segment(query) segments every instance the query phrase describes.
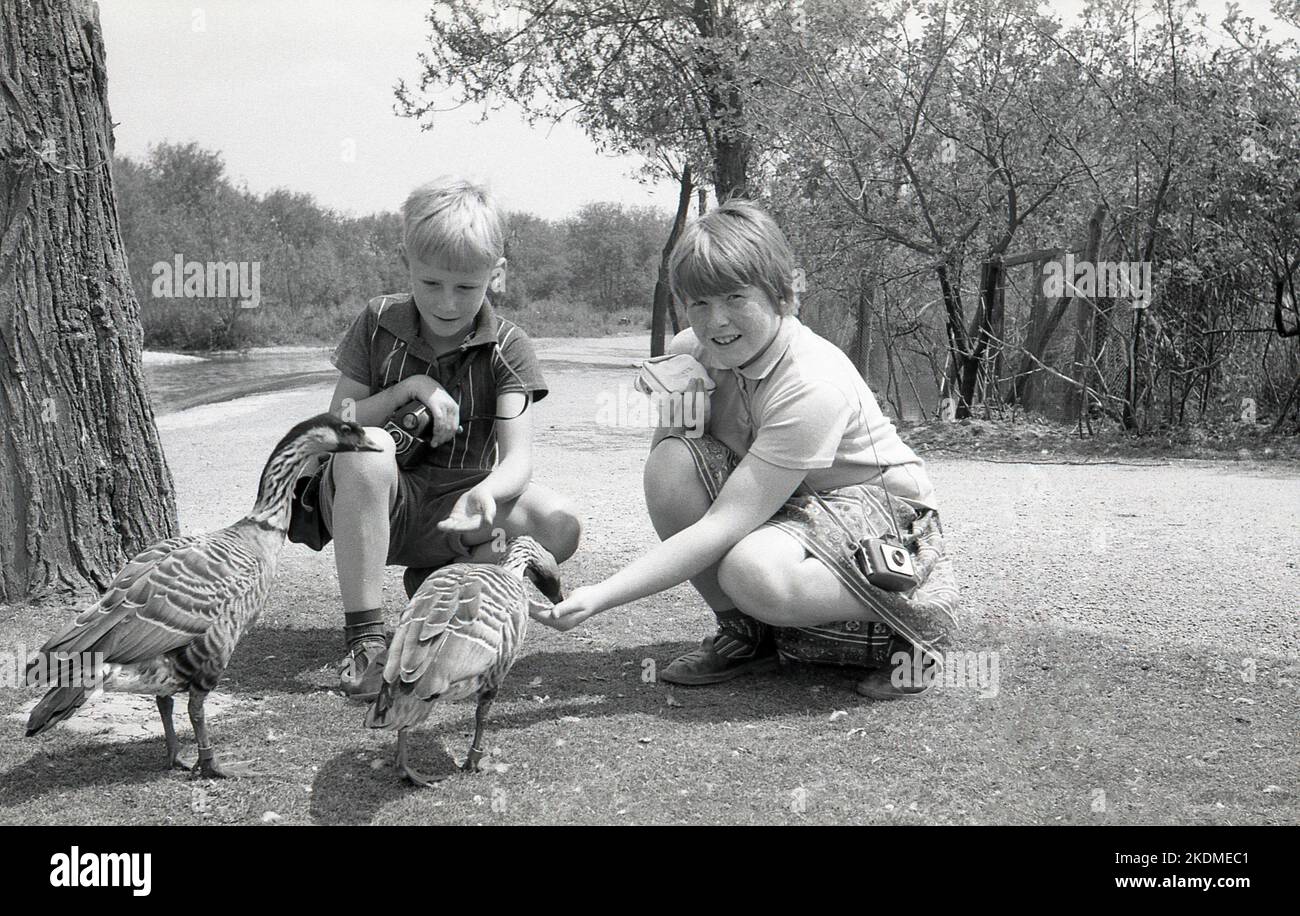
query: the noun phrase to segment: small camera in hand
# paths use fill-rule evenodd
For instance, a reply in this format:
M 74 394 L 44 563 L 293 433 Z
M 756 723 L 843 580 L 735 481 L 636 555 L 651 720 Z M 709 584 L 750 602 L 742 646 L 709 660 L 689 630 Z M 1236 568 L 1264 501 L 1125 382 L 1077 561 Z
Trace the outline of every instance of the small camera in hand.
M 905 546 L 890 538 L 865 538 L 859 544 L 856 553 L 856 559 L 868 582 L 880 589 L 892 592 L 906 592 L 919 585 L 911 555 Z
M 395 453 L 396 461 L 399 467 L 405 469 L 420 463 L 428 453 L 431 446 L 426 435 L 430 427 L 431 419 L 428 407 L 419 401 L 411 401 L 393 414 L 385 424 L 384 428 L 392 438 L 396 448 Z

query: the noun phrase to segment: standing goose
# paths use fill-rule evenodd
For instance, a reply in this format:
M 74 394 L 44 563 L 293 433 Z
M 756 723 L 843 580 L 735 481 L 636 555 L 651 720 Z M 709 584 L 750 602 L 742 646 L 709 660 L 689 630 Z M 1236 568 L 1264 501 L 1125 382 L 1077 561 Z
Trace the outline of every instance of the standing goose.
M 407 764 L 406 729 L 420 724 L 428 715 L 435 700 L 454 701 L 476 696 L 475 732 L 463 770 L 477 771 L 483 753 L 481 743 L 487 715 L 500 684 L 513 664 L 526 631 L 530 605 L 523 580 L 528 577 L 552 603 L 562 601 L 557 563 L 551 554 L 529 536 L 511 538 L 499 565 L 463 563 L 446 566 L 429 577 L 413 595 L 395 632 L 384 669 L 380 693 L 367 712 L 366 727 L 398 730 L 396 765 L 405 777 L 420 787 L 434 784 Z
M 262 473 L 256 503 L 249 514 L 225 529 L 164 540 L 141 552 L 116 576 L 103 595 L 39 650 L 27 669 L 27 685 L 51 689 L 30 713 L 26 734 L 33 737 L 74 714 L 85 701 L 92 679 L 108 690 L 155 695 L 164 730 L 170 767 L 183 768 L 172 718 L 174 693 L 189 691 L 188 709 L 199 752 L 195 771 L 207 777 L 246 775 L 249 771 L 232 764 L 223 768 L 215 756 L 204 720 L 204 701 L 221 677 L 243 632 L 254 623 L 266 600 L 287 533 L 292 488 L 301 468 L 310 458 L 329 452 L 380 451 L 360 426 L 323 413 L 296 425 L 275 447 Z M 88 675 L 73 682 L 59 676 L 72 658 L 90 663 L 77 667 Z

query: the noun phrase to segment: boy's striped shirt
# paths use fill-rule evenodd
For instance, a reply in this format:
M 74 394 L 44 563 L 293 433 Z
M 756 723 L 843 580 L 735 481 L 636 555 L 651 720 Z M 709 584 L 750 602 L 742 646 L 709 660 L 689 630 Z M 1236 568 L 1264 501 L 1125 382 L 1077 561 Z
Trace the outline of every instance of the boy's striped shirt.
M 459 404 L 462 432 L 430 452 L 426 463 L 439 468 L 476 471 L 494 468 L 498 457 L 495 426 L 497 396 L 522 391 L 538 402 L 548 391 L 531 341 L 519 326 L 497 315 L 485 299 L 472 328 L 458 349 L 438 357 L 420 333 L 420 318 L 411 294 L 384 295 L 371 300 L 346 331 L 331 360 L 343 375 L 368 386 L 372 395 L 414 375 L 427 374 L 446 387 Z

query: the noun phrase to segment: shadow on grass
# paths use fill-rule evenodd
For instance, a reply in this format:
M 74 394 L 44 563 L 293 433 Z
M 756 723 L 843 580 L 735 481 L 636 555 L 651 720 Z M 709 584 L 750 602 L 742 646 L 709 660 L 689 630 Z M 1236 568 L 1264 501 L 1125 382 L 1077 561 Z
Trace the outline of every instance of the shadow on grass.
M 105 746 L 79 741 L 54 745 L 55 752 L 48 756 L 36 741 L 32 742 L 33 755 L 0 775 L 0 810 L 26 804 L 38 797 L 95 786 L 111 787 L 148 784 L 172 778 L 187 779 L 185 774 L 167 768 L 165 742 L 160 738 L 118 742 Z
M 863 671 L 799 665 L 706 688 L 688 688 L 641 680 L 647 658 L 654 661 L 656 670 L 697 644 L 685 642 L 665 642 L 651 645 L 607 650 L 543 651 L 527 654 L 515 664 L 503 685 L 487 727 L 486 740 L 490 747 L 495 731 L 522 730 L 573 715 L 587 720 L 641 715 L 673 723 L 709 723 L 736 722 L 807 713 L 811 707 L 825 705 L 810 688 L 830 689 L 837 678 L 850 688 L 836 695 L 836 705 L 852 707 L 872 702 L 853 694 L 850 687 Z M 311 810 L 312 821 L 321 824 L 368 824 L 383 805 L 412 793 L 437 793 L 439 789 L 418 789 L 403 781 L 391 766 L 375 769 L 358 755 L 362 744 L 343 749 L 322 765 L 313 783 Z M 473 702 L 460 703 L 408 733 L 408 752 L 412 765 L 429 778 L 463 779 L 451 754 L 464 756 L 473 722 Z M 390 764 L 396 745 L 396 733 L 390 733 L 392 741 L 381 752 Z M 545 702 L 520 705 L 533 696 L 543 696 Z
M 255 628 L 243 637 L 222 680 L 220 689 L 253 695 L 310 693 L 337 688 L 337 680 L 333 672 L 343 654 L 340 628 Z
M 390 743 L 379 752 L 388 765 L 378 770 L 356 756 L 354 748 L 336 755 L 321 765 L 312 785 L 310 815 L 314 823 L 333 825 L 363 825 L 369 823 L 383 805 L 412 794 L 436 793 L 438 788 L 421 788 L 404 781 L 391 764 L 396 750 L 396 732 Z M 408 761 L 417 771 L 430 780 L 454 779 L 461 775 L 456 763 L 442 744 L 443 736 L 437 728 L 417 729 L 408 734 Z

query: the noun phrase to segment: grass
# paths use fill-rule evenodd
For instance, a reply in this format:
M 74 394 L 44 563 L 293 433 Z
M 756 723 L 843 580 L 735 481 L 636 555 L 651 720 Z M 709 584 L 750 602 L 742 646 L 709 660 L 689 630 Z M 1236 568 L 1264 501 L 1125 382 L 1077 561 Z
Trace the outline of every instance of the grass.
M 1259 659 L 1256 685 L 1249 690 L 1214 658 L 1183 650 L 1157 658 L 1114 644 L 1030 631 L 970 634 L 977 645 L 997 644 L 1009 660 L 997 698 L 953 690 L 918 701 L 873 704 L 851 693 L 852 672 L 802 667 L 709 689 L 684 689 L 642 680 L 648 658 L 660 666 L 690 645 L 683 641 L 572 639 L 534 633 L 531 650 L 517 665 L 493 711 L 486 773 L 467 775 L 453 769 L 468 744 L 472 704 L 437 707 L 412 744 L 424 772 L 448 777 L 437 788 L 420 791 L 399 781 L 391 765 L 392 735 L 360 729 L 363 707 L 295 675 L 317 672 L 337 656 L 338 634 L 277 606 L 270 623 L 247 637 L 221 689 L 248 700 L 214 725 L 218 749 L 231 758 L 257 757 L 271 777 L 220 783 L 162 771 L 162 738 L 114 743 L 57 733 L 38 741 L 8 741 L 0 751 L 0 820 L 27 823 L 257 823 L 270 810 L 288 823 L 1051 823 L 1101 824 L 1134 822 L 1287 823 L 1295 820 L 1294 688 L 1273 683 L 1285 667 L 1281 659 Z M 21 628 L 36 638 L 41 621 L 32 615 Z M 1258 698 L 1250 707 L 1237 702 L 1246 693 Z

